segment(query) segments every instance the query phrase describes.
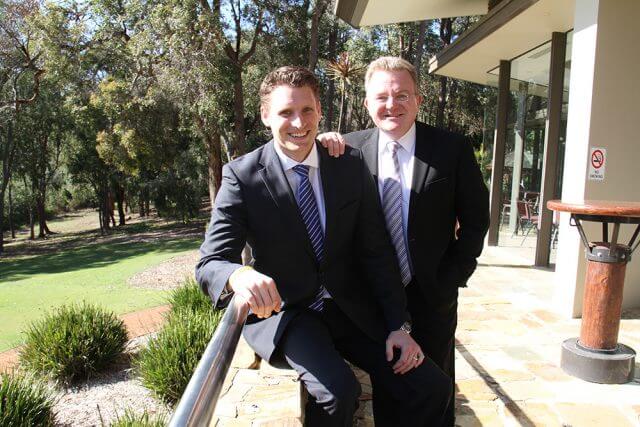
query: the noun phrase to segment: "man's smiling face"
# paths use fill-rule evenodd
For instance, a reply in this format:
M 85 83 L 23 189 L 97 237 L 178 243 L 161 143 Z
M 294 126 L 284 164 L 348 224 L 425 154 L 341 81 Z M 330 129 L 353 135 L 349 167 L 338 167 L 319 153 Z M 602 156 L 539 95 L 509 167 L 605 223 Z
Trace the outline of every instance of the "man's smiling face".
M 376 70 L 370 77 L 366 90 L 365 106 L 377 127 L 395 139 L 402 137 L 411 127 L 415 121 L 422 98 L 416 91 L 416 85 L 408 71 L 404 70 Z
M 271 129 L 275 141 L 287 156 L 299 162 L 305 159 L 313 146 L 321 117 L 320 103 L 316 98 L 312 89 L 308 86 L 296 87 L 285 85 L 279 85 L 269 95 L 268 101 L 261 108 L 261 117 L 264 124 Z

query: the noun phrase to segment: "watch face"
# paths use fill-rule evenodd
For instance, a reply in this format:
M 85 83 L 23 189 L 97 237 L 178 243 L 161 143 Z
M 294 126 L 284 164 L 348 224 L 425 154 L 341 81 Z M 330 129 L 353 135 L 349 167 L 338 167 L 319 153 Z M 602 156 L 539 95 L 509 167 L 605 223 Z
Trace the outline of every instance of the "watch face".
M 400 329 L 405 332 L 407 333 L 411 333 L 411 323 L 409 322 L 405 322 L 401 327 Z

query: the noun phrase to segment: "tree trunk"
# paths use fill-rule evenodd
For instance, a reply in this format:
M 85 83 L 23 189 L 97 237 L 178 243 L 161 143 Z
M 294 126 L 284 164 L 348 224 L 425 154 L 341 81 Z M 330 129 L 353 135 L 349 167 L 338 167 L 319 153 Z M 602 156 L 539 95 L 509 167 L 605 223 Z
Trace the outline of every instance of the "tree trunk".
M 113 193 L 111 189 L 108 189 L 106 192 L 105 205 L 106 203 L 106 211 L 108 215 L 107 222 L 107 224 L 110 219 L 112 225 L 112 229 L 116 227 L 116 223 L 114 214 L 115 206 Z
M 0 254 L 2 254 L 4 247 L 3 249 L 4 239 L 4 228 L 3 230 L 4 224 L 4 190 L 0 188 Z
M 244 98 L 243 93 L 242 70 L 241 66 L 236 66 L 236 74 L 234 84 L 234 119 L 235 127 L 234 131 L 235 139 L 232 144 L 232 157 L 235 158 L 245 153 L 244 140 Z
M 346 102 L 346 109 L 345 118 L 344 133 L 348 133 L 352 131 L 352 127 L 353 107 L 353 96 L 348 96 Z
M 330 79 L 328 85 L 325 102 L 327 106 L 327 114 L 325 124 L 325 131 L 333 131 L 334 109 L 335 85 L 334 79 Z M 338 29 L 338 23 L 334 16 L 328 40 L 328 58 L 333 61 L 336 57 L 336 52 Z
M 29 216 L 30 236 L 30 240 L 34 240 L 35 238 L 35 218 L 33 205 L 31 202 L 29 205 Z
M 309 57 L 308 66 L 309 70 L 314 71 L 317 64 L 318 56 L 318 30 L 320 18 L 324 12 L 326 5 L 326 0 L 316 0 L 315 5 L 313 12 L 311 25 L 310 36 L 310 40 Z
M 46 237 L 45 209 L 45 204 L 40 194 L 36 195 L 36 212 L 38 219 L 38 223 L 39 229 L 38 238 L 42 238 Z
M 110 221 L 111 219 L 109 197 L 109 191 L 106 183 L 101 183 L 102 187 L 100 200 L 102 224 L 103 232 L 107 234 L 110 230 Z
M 125 197 L 125 189 L 123 185 L 117 184 L 115 190 L 115 195 L 116 201 L 119 217 L 119 225 L 122 226 L 126 225 L 126 217 L 124 205 Z
M 39 142 L 39 160 L 38 165 L 36 168 L 36 176 L 34 176 L 34 182 L 37 186 L 37 190 L 35 193 L 36 209 L 36 213 L 38 217 L 39 233 L 38 238 L 44 238 L 50 231 L 46 222 L 46 192 L 48 179 L 47 175 L 48 161 L 49 135 L 45 135 Z
M 436 113 L 436 121 L 435 126 L 439 128 L 444 128 L 444 115 L 446 106 L 447 86 L 447 77 L 442 76 L 439 78 L 440 84 L 440 88 Z
M 38 188 L 35 194 L 36 208 L 36 212 L 38 219 L 39 231 L 38 238 L 44 238 L 47 234 L 52 234 L 46 223 L 46 175 L 39 174 L 41 175 L 38 178 Z
M 8 187 L 9 206 L 8 213 L 8 217 L 10 233 L 12 239 L 15 239 L 16 236 L 15 231 L 13 220 L 13 206 L 12 191 L 12 187 L 11 182 L 9 182 Z M 0 233 L 2 229 L 0 227 Z
M 220 188 L 222 176 L 222 158 L 221 139 L 220 134 L 216 132 L 209 135 L 207 139 L 208 151 L 208 183 L 210 202 L 212 208 L 213 208 L 216 195 L 219 188 Z
M 440 80 L 440 89 L 438 99 L 438 103 L 436 115 L 436 127 L 440 128 L 444 128 L 444 115 L 447 99 L 447 77 L 441 75 Z M 452 31 L 452 19 L 448 18 L 444 18 L 440 20 L 440 29 L 439 33 L 442 44 L 442 49 L 446 48 L 451 43 Z
M 0 184 L 0 255 L 4 250 L 4 206 L 6 189 L 11 178 L 11 165 L 14 153 L 15 152 L 13 144 L 13 124 L 10 118 L 7 125 L 7 131 L 5 145 L 2 152 L 2 181 Z
M 424 52 L 424 46 L 426 37 L 426 33 L 428 21 L 425 20 L 420 22 L 418 38 L 416 44 L 416 53 L 414 61 L 414 66 L 416 70 L 418 79 L 417 84 L 419 90 L 420 87 L 420 72 L 422 63 L 422 59 Z
M 146 215 L 144 200 L 144 190 L 142 189 L 141 188 L 138 197 L 139 216 L 141 217 L 145 217 Z
M 98 213 L 99 219 L 99 221 L 100 231 L 103 236 L 105 233 L 105 228 L 103 222 L 103 214 L 102 210 L 103 208 L 102 203 L 99 203 Z

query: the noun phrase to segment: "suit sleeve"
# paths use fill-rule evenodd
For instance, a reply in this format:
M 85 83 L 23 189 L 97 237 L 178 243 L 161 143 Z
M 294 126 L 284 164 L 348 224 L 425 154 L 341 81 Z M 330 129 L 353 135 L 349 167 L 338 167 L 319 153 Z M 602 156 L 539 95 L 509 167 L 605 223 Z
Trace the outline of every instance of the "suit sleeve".
M 486 234 L 489 226 L 489 196 L 481 172 L 474 155 L 473 146 L 468 140 L 464 139 L 461 143 L 461 147 L 456 170 L 455 205 L 456 218 L 459 226 L 456 233 L 456 240 L 448 249 L 441 264 L 439 275 L 440 280 L 450 285 L 465 286 L 467 281 L 477 266 L 477 258 L 481 254 Z
M 375 297 L 382 309 L 388 330 L 393 331 L 398 330 L 404 322 L 410 320 L 406 307 L 407 302 L 395 253 L 386 229 L 385 220 L 379 205 L 376 185 L 363 160 L 359 163 L 362 171 L 362 196 L 356 233 L 357 245 L 361 267 L 366 282 L 370 284 Z
M 246 241 L 247 219 L 246 208 L 243 202 L 241 186 L 237 177 L 228 164 L 223 169 L 222 183 L 217 195 L 210 222 L 204 241 L 200 248 L 200 259 L 196 266 L 196 279 L 205 293 L 209 295 L 216 307 L 224 307 L 229 301 L 232 294 L 225 289 L 230 275 L 243 264 L 241 256 Z

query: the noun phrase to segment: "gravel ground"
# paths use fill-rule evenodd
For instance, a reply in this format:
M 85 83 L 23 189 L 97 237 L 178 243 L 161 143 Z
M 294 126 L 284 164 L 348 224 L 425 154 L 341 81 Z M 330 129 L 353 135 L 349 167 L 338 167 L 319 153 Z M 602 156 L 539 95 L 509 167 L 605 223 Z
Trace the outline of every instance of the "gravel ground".
M 198 251 L 194 251 L 188 254 L 172 258 L 160 264 L 145 270 L 129 278 L 126 282 L 131 286 L 144 288 L 168 290 L 174 289 L 184 282 L 185 278 L 193 278 L 195 265 L 199 258 Z
M 146 342 L 152 334 L 130 341 L 128 348 L 129 358 L 122 361 L 114 367 L 112 371 L 96 377 L 78 386 L 64 390 L 59 395 L 54 409 L 56 413 L 56 425 L 73 427 L 108 426 L 128 409 L 140 414 L 145 410 L 150 414 L 166 414 L 168 420 L 172 411 L 153 397 L 150 391 L 144 388 L 132 369 L 128 359 L 137 352 L 138 348 Z

